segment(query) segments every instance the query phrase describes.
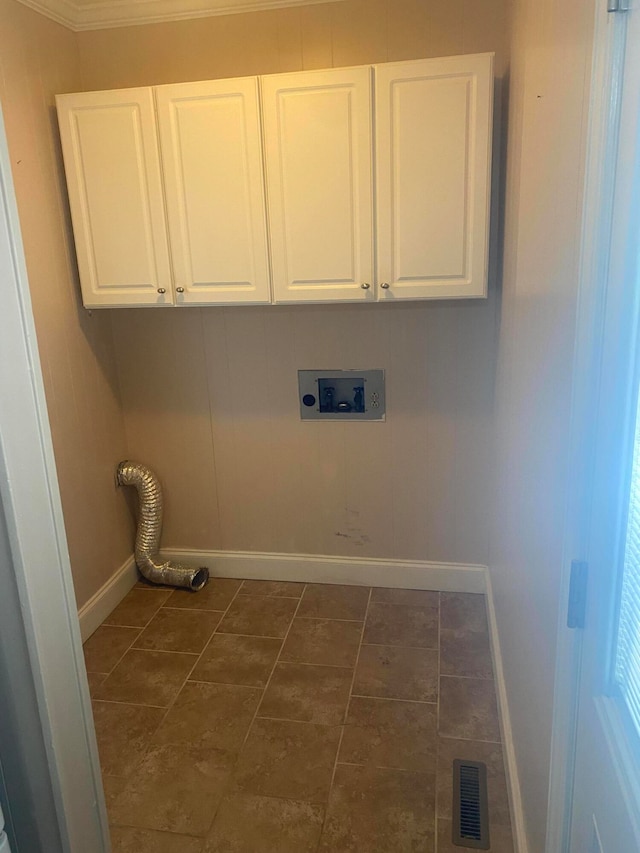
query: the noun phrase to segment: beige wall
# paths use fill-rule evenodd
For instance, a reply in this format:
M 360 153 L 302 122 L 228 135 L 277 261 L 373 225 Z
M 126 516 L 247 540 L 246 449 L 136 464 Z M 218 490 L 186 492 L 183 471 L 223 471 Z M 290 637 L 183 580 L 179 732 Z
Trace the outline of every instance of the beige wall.
M 583 0 L 516 0 L 514 7 L 507 186 L 505 262 L 497 389 L 496 428 L 497 500 L 490 547 L 490 563 L 512 720 L 530 843 L 530 853 L 543 853 L 546 821 L 557 624 L 568 471 L 571 390 L 585 138 L 594 3 Z
M 240 308 L 170 311 L 118 311 L 113 318 L 129 453 L 155 468 L 165 484 L 167 503 L 163 541 L 167 546 L 408 558 L 441 561 L 486 561 L 488 460 L 493 377 L 494 301 L 477 303 L 358 306 Z M 117 87 L 496 49 L 504 66 L 506 25 L 503 0 L 347 0 L 341 3 L 78 34 L 85 89 Z M 388 418 L 385 424 L 301 424 L 297 404 L 297 368 L 383 367 L 387 370 Z
M 474 52 L 493 51 L 497 52 L 497 73 L 501 75 L 506 63 L 506 0 L 346 0 L 342 2 L 159 24 L 85 32 L 78 34 L 84 89 L 100 89 L 260 74 Z
M 491 417 L 492 305 L 475 303 L 463 306 L 439 305 L 240 308 L 173 311 L 120 311 L 114 325 L 130 454 L 156 468 L 166 486 L 165 544 L 197 548 L 353 555 L 453 561 L 485 561 L 487 554 L 487 451 Z M 387 423 L 301 423 L 297 395 L 297 368 L 385 367 L 387 374 Z
M 106 581 L 131 551 L 131 522 L 121 495 L 116 495 L 113 483 L 114 466 L 125 453 L 124 427 L 117 384 L 109 313 L 89 316 L 79 304 L 54 108 L 54 93 L 80 89 L 80 69 L 76 38 L 71 32 L 12 0 L 0 0 L 0 98 L 5 120 L 25 250 L 33 306 L 77 598 L 80 606 Z

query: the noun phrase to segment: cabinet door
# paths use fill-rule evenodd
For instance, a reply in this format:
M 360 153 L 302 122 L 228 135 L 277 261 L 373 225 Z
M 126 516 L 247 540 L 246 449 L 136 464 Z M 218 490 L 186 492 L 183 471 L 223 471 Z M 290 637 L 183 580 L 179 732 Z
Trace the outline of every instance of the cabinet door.
M 264 187 L 257 77 L 162 86 L 155 88 L 177 304 L 264 303 L 270 301 L 269 272 L 266 233 Z
M 360 301 L 374 298 L 373 257 L 371 119 L 371 69 L 367 67 L 268 76 L 261 79 L 263 103 L 274 295 L 276 302 Z
M 57 106 L 83 299 L 86 307 L 154 305 L 169 305 L 173 302 L 152 89 L 141 88 L 57 96 Z
M 493 54 L 476 55 L 386 64 L 375 67 L 376 97 L 377 220 L 379 299 L 486 297 L 487 281 L 493 88 Z

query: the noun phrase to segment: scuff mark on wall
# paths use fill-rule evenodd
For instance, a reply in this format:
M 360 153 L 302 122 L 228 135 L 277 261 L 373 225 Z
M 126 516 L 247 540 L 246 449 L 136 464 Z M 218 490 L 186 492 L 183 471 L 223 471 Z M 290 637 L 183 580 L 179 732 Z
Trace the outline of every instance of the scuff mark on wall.
M 352 510 L 347 507 L 345 510 L 345 529 L 341 530 L 335 531 L 335 536 L 349 540 L 354 545 L 358 547 L 362 547 L 370 542 L 371 540 L 368 534 L 364 532 L 358 523 L 360 515 L 360 511 Z

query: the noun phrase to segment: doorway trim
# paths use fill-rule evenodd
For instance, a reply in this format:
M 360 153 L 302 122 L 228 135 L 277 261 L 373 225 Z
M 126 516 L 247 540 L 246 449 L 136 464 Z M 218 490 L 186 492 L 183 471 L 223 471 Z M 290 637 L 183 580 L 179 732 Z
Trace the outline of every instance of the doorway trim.
M 0 284 L 2 299 L 0 318 L 0 458 L 0 498 L 6 519 L 10 549 L 32 670 L 24 676 L 34 681 L 41 725 L 47 751 L 50 778 L 42 782 L 52 789 L 64 852 L 108 853 L 109 847 L 108 827 L 72 578 L 32 310 L 17 207 L 3 119 L 0 112 Z

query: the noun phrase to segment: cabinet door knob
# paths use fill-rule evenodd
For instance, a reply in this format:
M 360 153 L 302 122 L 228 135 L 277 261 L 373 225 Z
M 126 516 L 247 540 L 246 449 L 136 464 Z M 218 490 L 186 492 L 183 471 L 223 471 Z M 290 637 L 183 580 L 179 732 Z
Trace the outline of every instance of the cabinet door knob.
M 382 289 L 386 289 L 385 290 L 390 288 L 390 284 L 388 282 L 384 282 L 380 285 Z
M 176 292 L 179 293 L 184 293 L 184 287 L 176 287 Z
M 162 294 L 161 295 L 166 293 L 166 289 L 161 287 L 157 289 L 158 294 Z
M 365 290 L 369 289 L 370 288 L 370 284 L 365 282 L 361 284 L 361 288 Z

